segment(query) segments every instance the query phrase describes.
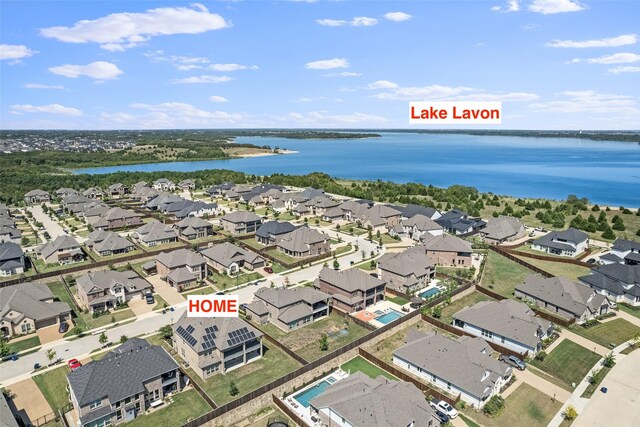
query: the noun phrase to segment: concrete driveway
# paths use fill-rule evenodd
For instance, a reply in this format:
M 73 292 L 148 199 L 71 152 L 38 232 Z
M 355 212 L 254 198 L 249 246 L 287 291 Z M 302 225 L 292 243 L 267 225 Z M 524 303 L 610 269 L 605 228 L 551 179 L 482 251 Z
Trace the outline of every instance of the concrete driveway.
M 59 325 L 55 325 L 47 327 L 38 329 L 37 333 L 40 339 L 41 344 L 44 344 L 58 340 L 63 338 L 64 334 L 60 334 L 58 331 Z M 74 326 L 70 321 L 67 321 L 69 328 L 70 331 Z
M 133 299 L 128 302 L 128 307 L 134 312 L 136 316 L 139 316 L 148 313 L 152 311 L 156 304 L 155 302 L 152 304 L 147 304 L 146 299 L 138 298 Z
M 13 405 L 15 406 L 16 414 L 20 416 L 26 425 L 37 425 L 36 420 L 52 413 L 52 410 L 40 390 L 35 383 L 30 377 L 29 379 L 15 383 L 8 387 L 11 393 L 15 395 L 12 400 Z M 45 419 L 41 420 L 41 424 Z
M 155 292 L 161 296 L 167 303 L 170 307 L 171 306 L 182 303 L 185 299 L 176 289 L 172 288 L 169 284 L 162 280 L 158 274 L 146 277 L 147 281 L 151 283 L 153 287 Z
M 604 379 L 599 387 L 607 387 L 608 391 L 606 395 L 598 390 L 591 398 L 586 406 L 573 423 L 574 427 L 601 426 L 631 427 L 640 425 L 640 383 L 638 375 L 640 371 L 640 351 L 636 350 L 620 360 Z
M 51 219 L 48 215 L 44 213 L 40 205 L 34 205 L 29 207 L 32 213 L 35 220 L 42 223 L 45 229 L 50 235 L 52 240 L 59 236 L 65 235 L 64 229 L 56 222 Z

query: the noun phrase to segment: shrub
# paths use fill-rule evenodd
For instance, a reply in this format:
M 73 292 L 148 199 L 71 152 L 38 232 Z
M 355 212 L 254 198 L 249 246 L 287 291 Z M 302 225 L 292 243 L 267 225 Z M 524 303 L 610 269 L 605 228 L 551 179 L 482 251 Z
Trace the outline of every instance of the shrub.
M 578 415 L 577 411 L 576 410 L 573 406 L 568 406 L 564 413 L 564 416 L 566 420 L 571 421 L 575 419 Z
M 504 408 L 504 398 L 498 395 L 494 395 L 485 405 L 483 408 L 483 412 L 490 416 L 496 416 L 500 414 Z
M 535 360 L 542 362 L 544 361 L 547 355 L 548 354 L 544 351 L 541 351 L 537 353 L 535 357 Z

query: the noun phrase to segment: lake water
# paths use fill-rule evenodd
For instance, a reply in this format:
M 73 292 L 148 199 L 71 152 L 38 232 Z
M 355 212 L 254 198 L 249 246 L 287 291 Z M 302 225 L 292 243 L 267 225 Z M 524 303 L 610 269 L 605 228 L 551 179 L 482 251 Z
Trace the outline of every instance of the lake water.
M 637 207 L 640 203 L 640 144 L 624 142 L 608 142 L 561 138 L 534 138 L 445 134 L 382 133 L 382 137 L 354 140 L 296 140 L 280 138 L 250 137 L 237 138 L 238 142 L 275 146 L 299 152 L 295 154 L 236 159 L 188 162 L 157 163 L 82 169 L 74 172 L 79 173 L 101 174 L 122 171 L 189 171 L 209 169 L 226 169 L 261 175 L 276 173 L 300 175 L 318 171 L 342 178 L 391 181 L 400 183 L 417 182 L 442 187 L 457 184 L 474 186 L 481 191 L 507 195 L 563 199 L 570 194 L 586 197 L 595 203 Z

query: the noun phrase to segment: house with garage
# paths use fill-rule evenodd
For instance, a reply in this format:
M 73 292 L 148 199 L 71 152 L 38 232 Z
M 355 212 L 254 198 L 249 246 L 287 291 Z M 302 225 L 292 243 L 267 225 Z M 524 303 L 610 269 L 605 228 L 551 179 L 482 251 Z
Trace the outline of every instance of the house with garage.
M 63 188 L 65 187 L 57 189 L 54 193 L 56 198 L 61 199 L 70 195 L 78 195 L 79 193 L 78 191 L 72 188 Z
M 145 206 L 146 209 L 160 211 L 164 213 L 169 213 L 167 207 L 173 204 L 177 203 L 181 203 L 185 201 L 181 196 L 166 191 L 162 192 L 155 197 L 148 201 Z
M 480 235 L 487 243 L 496 245 L 501 243 L 514 241 L 526 236 L 526 230 L 524 225 L 520 219 L 509 216 L 500 216 L 489 218 L 486 227 L 481 230 Z
M 414 240 L 419 242 L 422 236 L 439 236 L 445 233 L 444 231 L 441 225 L 440 225 L 430 218 L 422 214 L 417 214 L 408 219 L 403 219 L 399 224 L 402 228 L 404 233 Z
M 123 229 L 133 227 L 138 227 L 143 225 L 142 215 L 131 210 L 123 209 L 119 207 L 114 207 L 109 209 L 104 213 L 100 217 L 97 221 L 93 222 L 93 228 L 96 230 L 110 230 Z
M 546 278 L 540 275 L 529 274 L 525 279 L 524 283 L 516 285 L 515 296 L 525 301 L 534 303 L 545 310 L 568 319 L 575 319 L 578 324 L 596 317 L 608 313 L 611 304 L 606 296 L 598 293 L 587 285 L 575 282 L 563 276 Z
M 610 252 L 599 257 L 600 261 L 605 264 L 619 263 L 621 264 L 636 265 L 640 264 L 640 242 L 636 242 L 624 239 L 616 239 L 611 247 Z
M 169 396 L 182 390 L 185 385 L 180 368 L 174 360 L 161 346 L 151 345 L 148 341 L 138 338 L 131 338 L 96 361 L 91 361 L 69 373 L 67 379 L 70 399 L 77 414 L 78 427 L 92 427 L 118 425 L 131 421 L 148 410 L 162 405 Z
M 97 199 L 101 200 L 105 198 L 105 193 L 101 188 L 97 187 L 92 187 L 87 189 L 82 192 L 82 195 L 90 199 Z
M 157 220 L 153 220 L 133 231 L 132 236 L 139 241 L 142 245 L 150 247 L 156 246 L 162 244 L 177 242 L 178 234 L 177 230 L 168 225 L 161 223 Z
M 471 244 L 464 240 L 450 234 L 444 233 L 445 234 L 434 236 L 426 234 L 421 237 L 421 245 L 429 258 L 433 259 L 437 264 L 441 266 L 463 268 L 470 268 L 472 265 L 472 258 L 473 250 Z
M 192 190 L 195 189 L 196 185 L 195 186 L 195 181 L 191 179 L 187 179 L 180 181 L 177 185 L 178 188 L 184 191 Z
M 254 322 L 263 324 L 272 323 L 284 332 L 288 332 L 325 318 L 329 315 L 332 297 L 328 294 L 310 287 L 292 288 L 272 288 L 264 287 L 255 292 L 253 302 L 246 306 L 246 313 Z
M 0 277 L 6 277 L 24 273 L 25 269 L 25 262 L 23 250 L 18 244 L 10 242 L 0 243 Z
M 554 255 L 559 255 L 563 256 L 574 257 L 584 252 L 589 246 L 589 235 L 582 231 L 571 227 L 564 231 L 553 231 L 533 241 L 531 245 L 531 249 Z
M 192 240 L 206 237 L 214 235 L 213 229 L 213 225 L 209 222 L 201 218 L 192 216 L 183 219 L 175 224 L 174 225 L 178 231 L 180 236 L 188 240 Z
M 212 198 L 216 197 L 220 197 L 225 195 L 224 194 L 232 189 L 235 185 L 233 182 L 226 182 L 212 186 L 206 191 Z
M 312 198 L 305 202 L 305 204 L 311 211 L 312 215 L 322 217 L 327 211 L 340 205 L 340 202 L 330 197 L 325 195 L 321 195 Z
M 164 178 L 161 178 L 153 182 L 152 186 L 155 190 L 164 192 L 167 191 L 173 191 L 177 188 L 174 182 L 168 179 Z
M 400 222 L 401 218 L 401 212 L 387 205 L 378 204 L 380 205 L 374 205 L 368 209 L 365 210 L 355 219 L 360 222 L 365 229 L 370 227 L 374 230 L 386 231 L 392 228 Z
M 231 243 L 227 242 L 214 245 L 200 251 L 200 254 L 205 257 L 210 267 L 219 273 L 233 276 L 239 273 L 241 268 L 245 268 L 249 270 L 254 270 L 265 265 L 264 259 L 254 252 L 246 250 Z
M 439 224 L 448 232 L 455 235 L 467 235 L 479 230 L 486 226 L 486 222 L 478 218 L 470 217 L 467 212 L 454 209 L 438 217 L 435 221 Z
M 107 190 L 109 195 L 112 197 L 118 197 L 123 196 L 129 192 L 129 191 L 128 187 L 121 183 L 116 183 L 111 185 L 110 185 Z
M 534 356 L 542 347 L 542 340 L 546 339 L 554 330 L 554 325 L 549 321 L 541 318 L 526 304 L 510 299 L 505 299 L 500 301 L 482 301 L 472 306 L 464 308 L 453 315 L 453 325 L 470 334 L 482 338 L 488 342 L 497 344 L 522 354 L 527 352 L 530 357 Z
M 220 218 L 220 222 L 224 230 L 233 234 L 255 233 L 262 223 L 262 218 L 256 214 L 246 211 L 235 211 L 230 213 L 229 213 Z
M 56 264 L 65 265 L 85 261 L 85 255 L 81 248 L 80 244 L 72 237 L 67 235 L 62 235 L 53 240 L 48 242 L 36 249 L 37 256 L 47 264 Z
M 191 201 L 185 200 L 184 202 L 169 206 L 166 212 L 171 215 L 172 215 L 177 219 L 183 219 L 189 217 L 193 217 L 208 218 L 216 215 L 218 211 L 218 205 L 215 203 L 209 203 L 201 201 Z
M 441 217 L 442 215 L 436 208 L 432 207 L 413 204 L 407 204 L 406 206 L 398 205 L 389 205 L 393 208 L 401 212 L 402 214 L 402 219 L 409 219 L 418 214 L 423 215 L 435 221 L 437 219 Z
M 387 253 L 378 259 L 378 273 L 380 278 L 385 281 L 388 287 L 409 295 L 429 285 L 430 281 L 435 278 L 435 261 L 428 257 L 423 247 L 419 246 L 415 246 L 398 253 Z
M 500 393 L 500 389 L 508 382 L 512 374 L 512 368 L 507 364 L 492 357 L 493 350 L 484 339 L 466 336 L 461 336 L 454 339 L 435 332 L 424 333 L 412 328 L 408 333 L 404 345 L 393 352 L 393 363 L 409 373 L 420 378 L 425 382 L 453 396 L 460 396 L 461 400 L 477 409 L 481 409 L 490 398 Z
M 17 228 L 13 226 L 5 225 L 0 225 L 0 243 L 11 242 L 9 243 L 21 244 L 22 236 L 22 232 Z M 7 223 L 14 222 L 12 221 L 6 221 Z
M 333 300 L 333 307 L 339 309 L 344 312 L 350 313 L 361 310 L 376 303 L 384 300 L 386 281 L 374 277 L 360 269 L 355 268 L 339 271 L 325 267 L 320 272 L 314 283 L 314 288 L 319 290 L 332 296 Z
M 295 230 L 298 227 L 289 222 L 268 221 L 264 223 L 257 229 L 255 237 L 256 241 L 261 244 L 267 246 L 273 246 L 278 238 Z
M 353 200 L 348 200 L 341 203 L 339 207 L 343 214 L 343 219 L 347 220 L 352 222 L 357 220 L 362 214 L 364 212 L 373 206 L 375 202 L 368 200 L 357 199 Z
M 89 234 L 88 239 L 85 243 L 85 246 L 90 250 L 100 256 L 108 256 L 127 253 L 136 249 L 132 242 L 116 233 L 109 231 L 95 230 Z
M 308 417 L 319 419 L 319 425 L 343 427 L 363 426 L 370 427 L 439 427 L 441 423 L 421 390 L 412 383 L 403 381 L 392 381 L 380 375 L 376 378 L 372 378 L 361 372 L 355 372 L 347 377 L 330 385 L 323 391 L 309 400 Z
M 48 202 L 50 201 L 50 197 L 49 193 L 43 190 L 39 189 L 35 189 L 28 192 L 24 195 L 24 199 L 25 203 L 30 204 L 38 204 Z
M 262 343 L 263 333 L 238 317 L 187 317 L 186 311 L 173 326 L 173 349 L 196 373 L 200 378 L 205 379 L 217 374 L 224 374 L 260 359 L 263 355 L 263 348 Z
M 633 265 L 614 263 L 615 264 L 602 265 L 592 269 L 589 275 L 582 276 L 578 278 L 579 282 L 586 284 L 600 294 L 607 296 L 612 302 L 623 303 L 636 307 L 640 307 L 640 265 Z
M 8 337 L 32 333 L 42 328 L 57 325 L 71 320 L 71 309 L 66 302 L 55 301 L 52 293 L 47 285 L 39 283 L 22 283 L 0 288 L 0 337 Z
M 158 275 L 170 285 L 175 288 L 180 292 L 187 288 L 195 286 L 204 280 L 207 276 L 207 265 L 205 259 L 199 253 L 186 249 L 179 249 L 169 252 L 163 252 L 156 257 L 156 268 Z
M 120 305 L 135 299 L 140 299 L 144 298 L 146 294 L 151 292 L 151 284 L 138 276 L 136 272 L 130 270 L 122 272 L 115 270 L 102 270 L 98 271 L 91 271 L 77 278 L 76 285 L 78 298 L 83 308 L 91 313 L 107 311 Z
M 324 254 L 331 251 L 329 236 L 305 225 L 297 228 L 289 233 L 283 234 L 276 239 L 275 245 L 277 250 L 290 256 L 299 258 Z

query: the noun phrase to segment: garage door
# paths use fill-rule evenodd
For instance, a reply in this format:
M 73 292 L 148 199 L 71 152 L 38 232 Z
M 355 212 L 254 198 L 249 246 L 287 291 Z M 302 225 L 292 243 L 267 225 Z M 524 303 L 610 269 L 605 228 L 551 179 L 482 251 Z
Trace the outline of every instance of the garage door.
M 43 320 L 36 322 L 36 327 L 37 329 L 49 326 L 52 326 L 57 324 L 57 317 L 53 317 L 53 318 Z

